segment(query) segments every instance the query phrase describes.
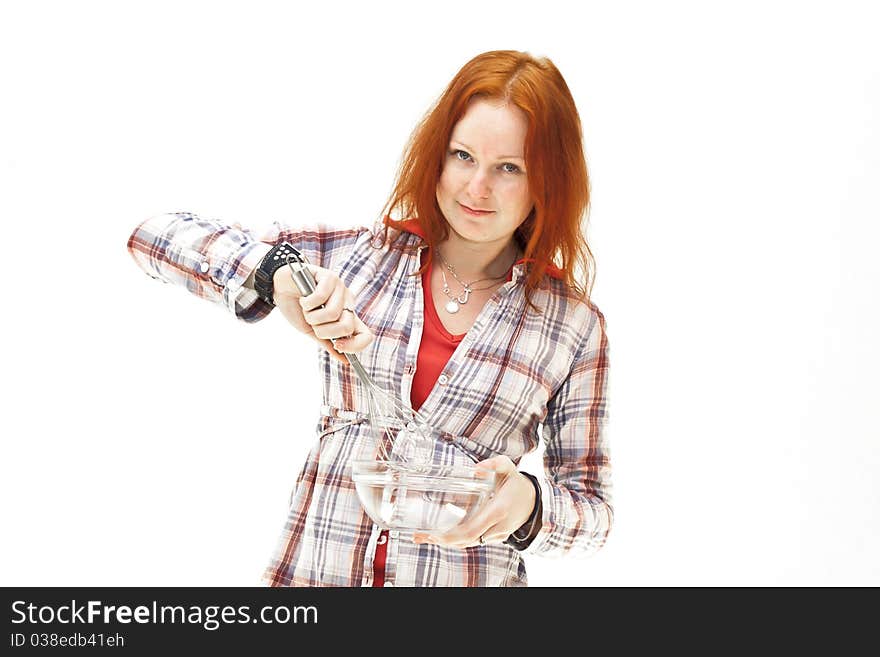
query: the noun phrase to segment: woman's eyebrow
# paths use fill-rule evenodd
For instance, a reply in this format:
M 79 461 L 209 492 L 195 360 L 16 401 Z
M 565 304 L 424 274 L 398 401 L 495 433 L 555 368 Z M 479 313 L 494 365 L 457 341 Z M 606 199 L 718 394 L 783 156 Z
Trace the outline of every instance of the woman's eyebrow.
M 513 155 L 503 155 L 505 156 L 500 156 L 496 159 L 515 159 L 524 160 L 523 156 Z M 456 143 L 461 146 L 465 149 L 469 151 L 474 151 L 473 148 L 457 140 L 452 141 Z

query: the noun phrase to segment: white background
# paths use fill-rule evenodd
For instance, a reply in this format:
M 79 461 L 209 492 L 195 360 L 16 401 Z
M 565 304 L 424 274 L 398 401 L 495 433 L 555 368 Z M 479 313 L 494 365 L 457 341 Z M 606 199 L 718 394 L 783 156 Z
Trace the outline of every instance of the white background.
M 283 2 L 4 3 L 0 12 L 0 176 L 3 229 L 2 552 L 0 585 L 256 585 L 283 526 L 289 493 L 310 444 L 319 401 L 316 347 L 276 317 L 248 326 L 218 307 L 143 275 L 125 252 L 128 235 L 141 218 L 180 209 L 260 228 L 273 221 L 370 224 L 382 209 L 407 135 L 461 65 L 481 51 L 511 48 L 551 57 L 566 78 L 581 112 L 594 195 L 589 236 L 599 267 L 594 299 L 606 316 L 612 359 L 610 397 L 616 524 L 606 548 L 590 560 L 528 558 L 531 585 L 879 585 L 880 581 L 878 366 L 880 52 L 869 2 L 755 2 L 544 2 L 326 3 L 319 9 Z M 523 469 L 540 468 L 538 454 Z

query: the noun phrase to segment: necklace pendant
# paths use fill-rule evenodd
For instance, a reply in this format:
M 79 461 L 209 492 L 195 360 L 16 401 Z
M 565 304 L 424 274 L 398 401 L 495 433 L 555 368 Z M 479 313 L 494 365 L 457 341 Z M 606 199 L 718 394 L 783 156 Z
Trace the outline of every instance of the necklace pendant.
M 453 314 L 459 312 L 460 307 L 458 302 L 454 300 L 449 300 L 445 305 L 445 309 L 448 313 Z

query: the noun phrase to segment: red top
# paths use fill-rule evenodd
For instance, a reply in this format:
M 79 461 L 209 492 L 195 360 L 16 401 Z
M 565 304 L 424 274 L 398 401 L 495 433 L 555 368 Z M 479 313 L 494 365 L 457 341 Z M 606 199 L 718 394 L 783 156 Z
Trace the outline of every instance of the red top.
M 444 327 L 439 317 L 433 300 L 430 281 L 433 264 L 422 275 L 425 321 L 420 345 L 417 357 L 417 365 L 412 385 L 411 400 L 414 409 L 418 410 L 429 395 L 443 369 L 465 334 L 453 335 Z M 426 259 L 423 251 L 422 265 Z

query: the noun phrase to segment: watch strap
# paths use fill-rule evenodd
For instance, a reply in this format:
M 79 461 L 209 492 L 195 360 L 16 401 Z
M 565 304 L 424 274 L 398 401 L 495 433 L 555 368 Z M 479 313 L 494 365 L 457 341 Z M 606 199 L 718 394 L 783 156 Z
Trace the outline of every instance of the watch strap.
M 274 275 L 279 268 L 286 265 L 290 257 L 299 252 L 293 245 L 285 241 L 274 246 L 261 260 L 254 273 L 254 288 L 259 298 L 269 305 L 274 306 Z

